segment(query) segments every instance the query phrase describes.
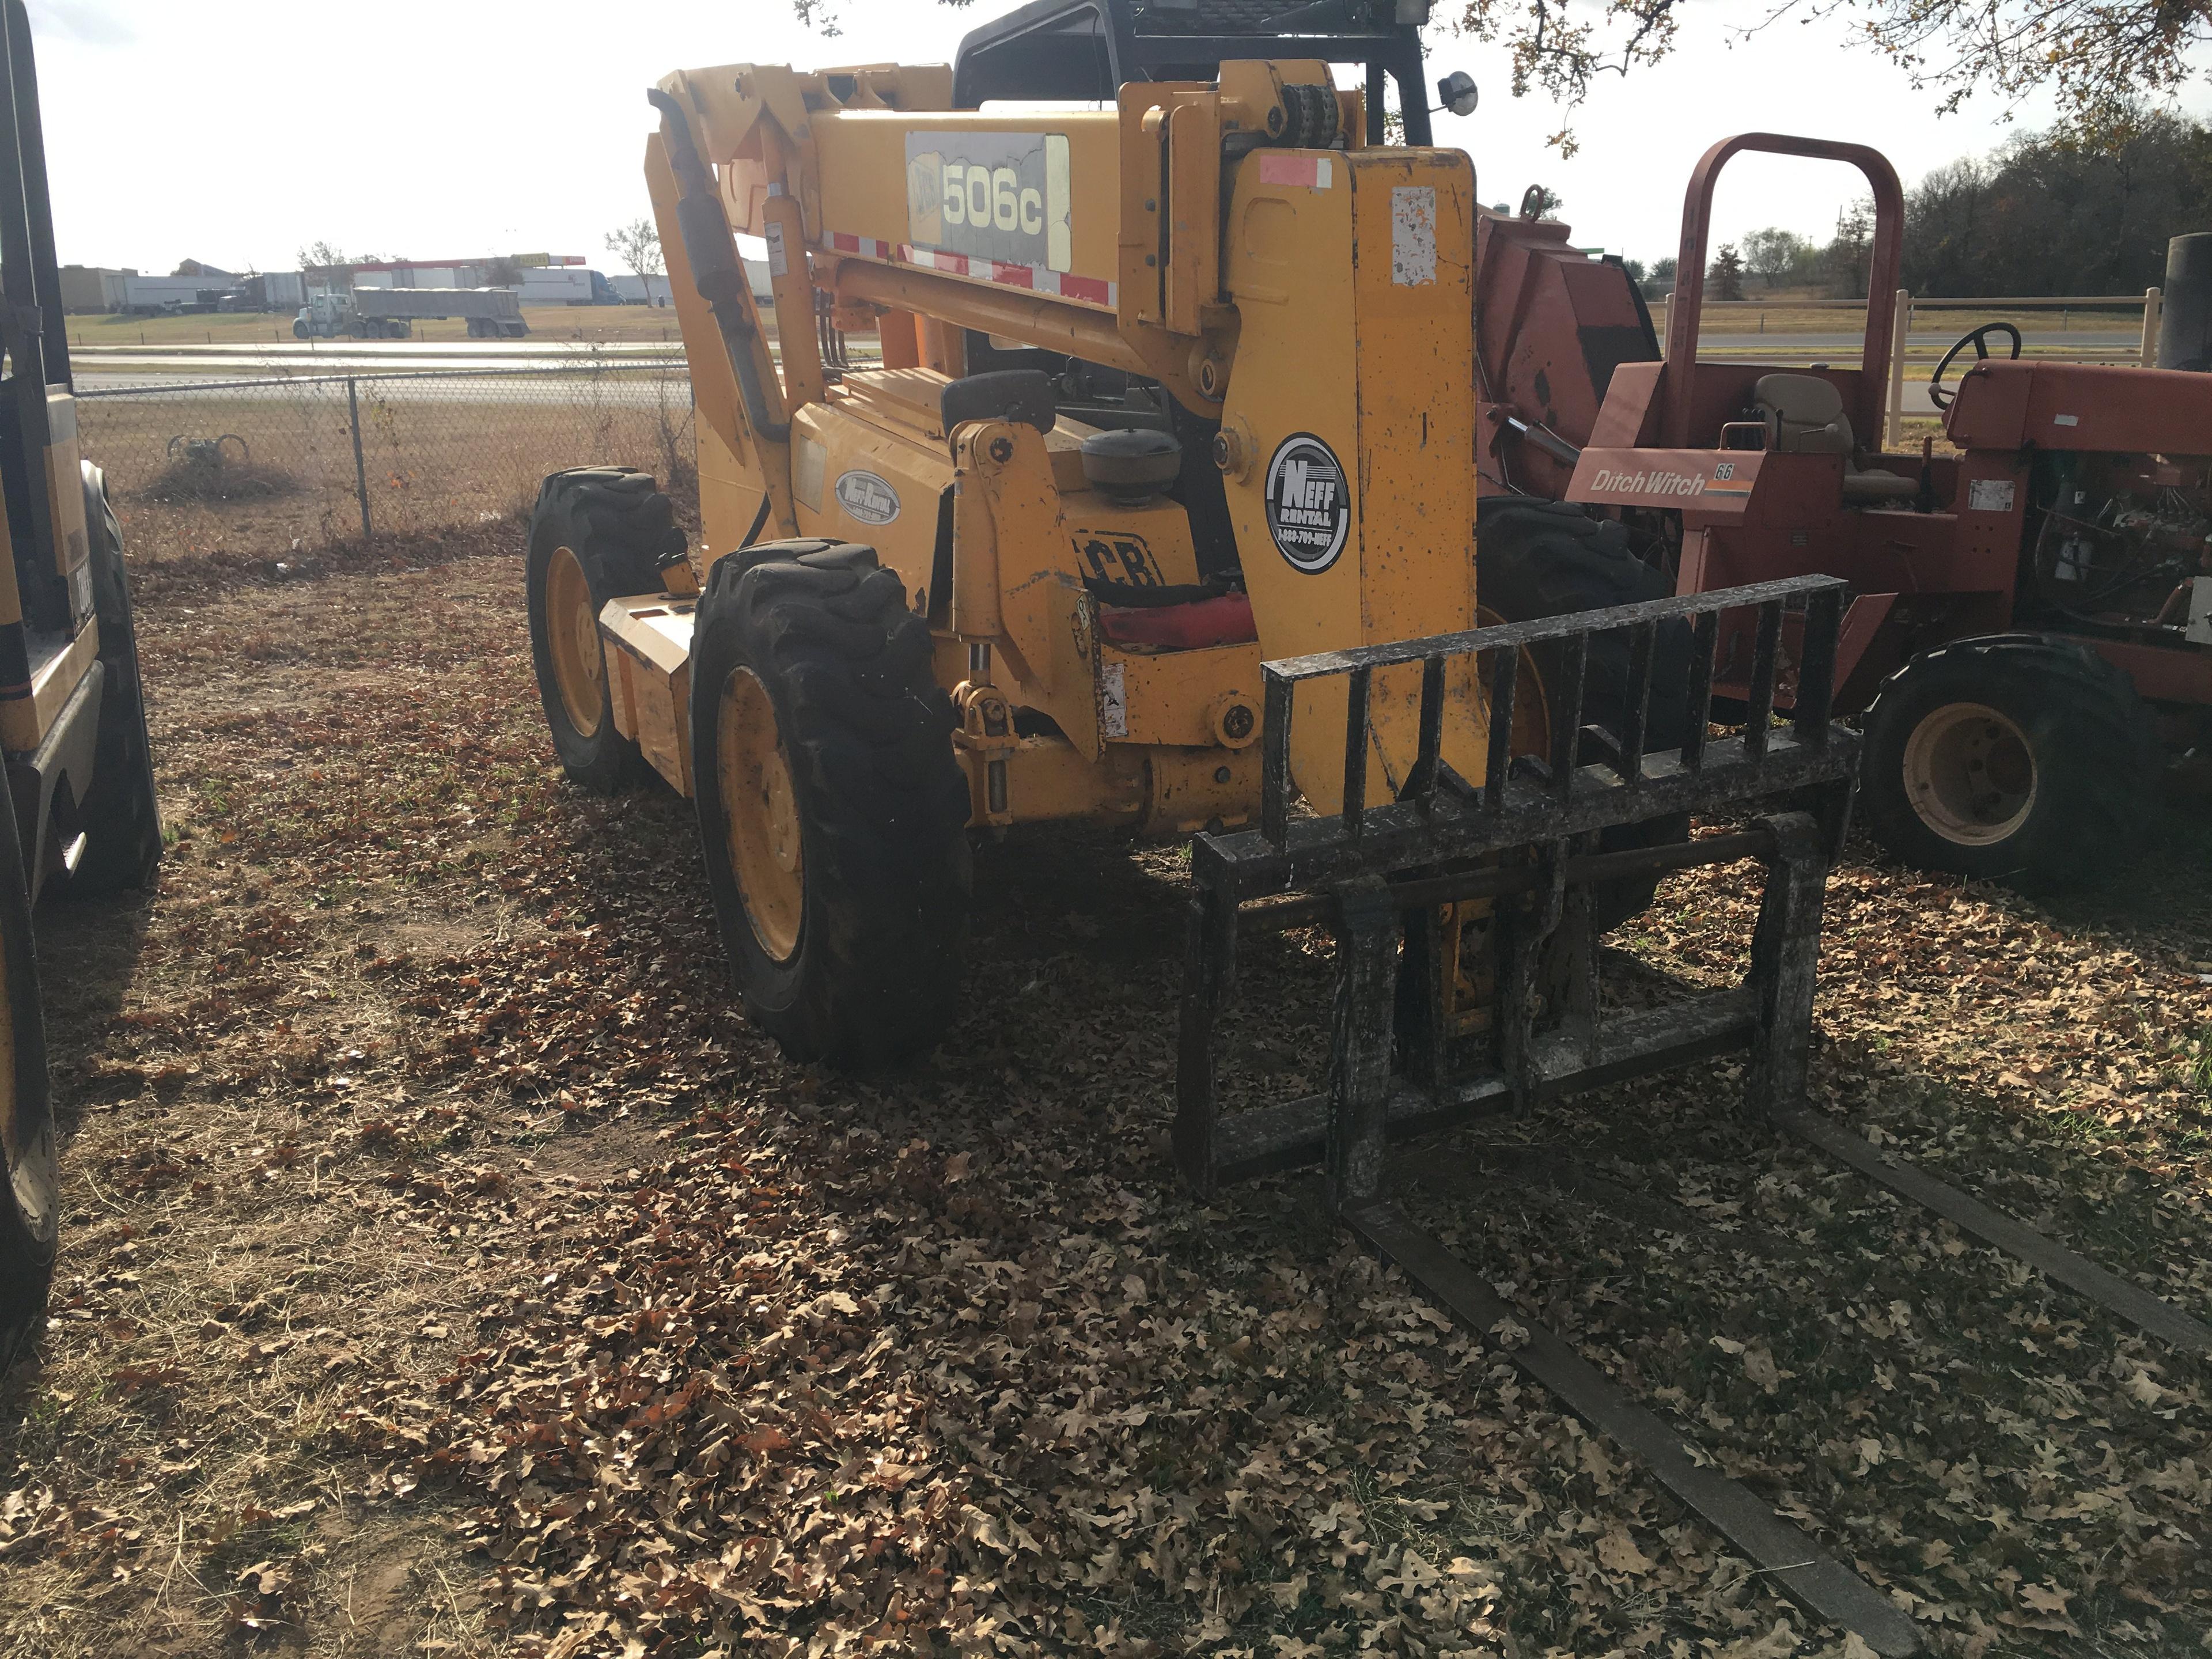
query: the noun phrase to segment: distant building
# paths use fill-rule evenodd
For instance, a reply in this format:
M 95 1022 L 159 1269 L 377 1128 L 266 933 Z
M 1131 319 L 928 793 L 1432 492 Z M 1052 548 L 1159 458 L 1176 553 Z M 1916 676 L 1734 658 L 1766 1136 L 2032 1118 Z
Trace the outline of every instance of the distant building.
M 59 280 L 64 311 L 70 314 L 114 314 L 126 308 L 125 279 L 139 276 L 136 269 L 114 270 L 72 264 L 60 267 Z

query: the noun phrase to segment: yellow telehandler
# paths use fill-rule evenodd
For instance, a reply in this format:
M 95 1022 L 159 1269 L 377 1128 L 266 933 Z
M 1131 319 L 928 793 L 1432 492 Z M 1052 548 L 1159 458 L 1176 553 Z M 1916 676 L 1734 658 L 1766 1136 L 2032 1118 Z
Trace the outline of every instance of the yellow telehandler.
M 896 1059 L 933 1042 L 957 1006 L 972 830 L 1083 817 L 1169 836 L 1251 822 L 1262 796 L 1263 659 L 1475 627 L 1472 167 L 1462 153 L 1382 144 L 1375 106 L 1309 61 L 1222 61 L 1206 82 L 1132 82 L 1099 108 L 1021 113 L 955 110 L 946 69 L 727 67 L 674 75 L 652 94 L 665 122 L 646 160 L 700 408 L 703 550 L 690 550 L 651 478 L 615 469 L 579 469 L 546 480 L 532 531 L 530 609 L 538 673 L 556 749 L 579 783 L 611 789 L 647 767 L 698 803 L 711 886 L 748 1012 L 797 1056 L 854 1064 Z M 1422 675 L 1417 666 L 1377 676 L 1366 799 L 1395 799 L 1418 763 Z M 1505 621 L 1660 597 L 1665 584 L 1617 549 L 1577 586 L 1501 580 Z M 1308 805 L 1335 811 L 1346 713 L 1341 685 L 1304 692 L 1291 766 Z M 1489 702 L 1465 655 L 1443 672 L 1437 758 L 1458 776 L 1482 772 Z M 883 368 L 849 371 L 823 359 L 816 309 L 882 340 Z M 1613 720 L 1631 694 L 1626 634 L 1596 646 L 1593 696 Z M 733 231 L 766 240 L 775 301 L 763 315 L 734 251 Z M 1661 683 L 1682 687 L 1690 629 L 1672 617 L 1651 629 Z M 1609 848 L 1681 837 L 1680 805 L 1615 828 Z M 1518 750 L 1544 749 L 1547 687 L 1522 698 Z M 1395 28 L 1305 45 L 1358 54 L 1406 44 Z M 1654 708 L 1651 748 L 1680 738 L 1680 696 Z M 1636 903 L 1633 877 L 1602 897 L 1611 920 Z M 1540 677 L 1556 677 L 1556 642 L 1531 649 Z
M 724 66 L 673 74 L 648 94 L 662 118 L 644 159 L 700 412 L 701 543 L 693 544 L 649 476 L 597 466 L 547 478 L 532 522 L 526 576 L 533 656 L 556 750 L 579 785 L 608 792 L 651 773 L 695 801 L 711 897 L 747 1013 L 795 1057 L 858 1066 L 897 1060 L 938 1041 L 958 1008 L 973 833 L 1080 818 L 1193 841 L 1173 1145 L 1192 1189 L 1318 1160 L 1331 1211 L 1478 1332 L 1510 1318 L 1507 1305 L 1388 1199 L 1392 1140 L 1740 1048 L 1750 1106 L 1771 1121 L 2178 1346 L 2212 1347 L 2203 1324 L 1852 1136 L 1803 1106 L 1825 881 L 1848 821 L 1858 740 L 1831 720 L 1844 585 L 1818 576 L 1679 598 L 1632 558 L 1618 520 L 1523 495 L 1478 500 L 1474 170 L 1466 154 L 1431 148 L 1417 0 L 1038 0 L 974 33 L 950 68 Z M 1752 1557 L 1777 1587 L 1887 1656 L 1917 1649 L 1909 1618 L 1548 1331 L 1511 1356 Z M 1338 943 L 1327 1090 L 1280 1104 L 1223 1111 L 1216 1039 L 1243 937 L 1322 927 Z M 1749 860 L 1764 870 L 1759 923 L 1743 982 L 1621 1011 L 1605 998 L 1599 940 L 1673 869 Z M 1713 727 L 1716 644 L 1749 641 L 1726 665 L 1739 727 Z M 757 303 L 737 235 L 766 242 L 774 301 Z M 852 367 L 846 335 L 876 336 L 881 367 Z M 1688 838 L 1693 814 L 1732 818 L 1728 832 Z M 1359 65 L 1364 84 L 1340 90 L 1330 64 Z

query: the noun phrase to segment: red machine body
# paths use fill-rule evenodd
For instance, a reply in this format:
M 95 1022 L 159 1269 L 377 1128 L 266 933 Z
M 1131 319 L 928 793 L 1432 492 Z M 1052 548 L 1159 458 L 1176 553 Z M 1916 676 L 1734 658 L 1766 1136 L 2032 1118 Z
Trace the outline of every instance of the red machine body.
M 1813 573 L 1842 576 L 1854 586 L 1836 674 L 1840 708 L 1863 710 L 1893 671 L 1943 642 L 2022 629 L 2084 646 L 2124 671 L 2164 719 L 2171 741 L 2200 740 L 2212 699 L 2212 641 L 2191 637 L 2189 584 L 2212 568 L 2212 375 L 1992 358 L 1974 362 L 1959 384 L 1943 430 L 1959 455 L 1881 453 L 1903 224 L 1903 198 L 1893 168 L 1871 148 L 1751 133 L 1718 143 L 1703 157 L 1689 184 L 1664 359 L 1626 270 L 1573 250 L 1565 226 L 1485 216 L 1477 235 L 1486 488 L 1549 496 L 1607 511 L 1643 529 L 1685 593 Z M 1865 175 L 1876 209 L 1863 361 L 1808 369 L 1697 359 L 1711 209 L 1720 171 L 1745 150 L 1846 161 Z M 1830 386 L 1842 420 L 1814 426 L 1814 445 L 1760 390 L 1820 404 L 1824 395 L 1804 381 Z M 1751 660 L 1748 618 L 1724 626 L 1721 671 Z

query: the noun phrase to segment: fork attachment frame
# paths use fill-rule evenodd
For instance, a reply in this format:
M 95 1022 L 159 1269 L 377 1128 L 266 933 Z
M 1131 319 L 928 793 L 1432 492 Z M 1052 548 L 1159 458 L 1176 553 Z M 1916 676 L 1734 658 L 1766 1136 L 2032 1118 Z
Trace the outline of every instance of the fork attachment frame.
M 1200 837 L 1194 848 L 1174 1148 L 1182 1178 L 1200 1195 L 1240 1179 L 1322 1159 L 1334 1210 L 1377 1200 L 1389 1141 L 1737 1048 L 1749 1048 L 1748 1105 L 1765 1115 L 1796 1107 L 1803 1097 L 1825 882 L 1848 822 L 1858 739 L 1830 719 L 1843 583 L 1810 577 L 1265 665 L 1264 795 L 1258 829 Z M 1765 866 L 1765 886 L 1749 971 L 1741 986 L 1608 1018 L 1599 1007 L 1594 890 L 1599 884 L 1751 857 Z M 1218 1110 L 1214 1034 L 1233 988 L 1239 934 L 1319 924 L 1337 936 L 1337 981 L 1327 1092 L 1224 1116 Z M 1348 685 L 1345 812 L 1293 819 L 1289 758 L 1294 688 L 1334 677 Z M 1401 799 L 1364 807 L 1368 688 L 1376 670 L 1423 665 L 1419 756 Z M 1473 656 L 1492 699 L 1486 775 L 1479 788 L 1459 779 L 1439 757 L 1447 662 Z M 1474 1030 L 1438 943 L 1467 902 L 1490 900 L 1498 939 L 1494 1005 Z M 1715 646 L 1723 612 L 1748 608 L 1758 615 L 1748 704 L 1741 734 L 1708 740 Z M 1656 693 L 1684 696 L 1686 739 L 1679 750 L 1645 752 L 1656 630 L 1680 618 L 1692 624 L 1689 684 Z M 1523 651 L 1557 647 L 1552 754 L 1544 764 L 1516 763 L 1510 741 Z M 1581 724 L 1582 683 L 1593 635 L 1626 631 L 1637 674 L 1620 732 Z M 1761 812 L 1753 829 L 1702 840 L 1609 854 L 1595 849 L 1603 831 L 1672 817 Z M 1792 721 L 1777 729 L 1772 711 L 1786 671 Z

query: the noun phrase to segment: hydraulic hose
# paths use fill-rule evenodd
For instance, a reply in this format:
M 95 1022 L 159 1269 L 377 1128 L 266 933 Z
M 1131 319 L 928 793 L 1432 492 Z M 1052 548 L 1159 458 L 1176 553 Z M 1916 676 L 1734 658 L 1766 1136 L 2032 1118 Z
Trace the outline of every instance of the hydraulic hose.
M 714 313 L 743 397 L 747 419 L 757 437 L 777 444 L 789 441 L 790 422 L 776 417 L 760 377 L 753 348 L 757 329 L 751 314 L 749 280 L 736 250 L 733 234 L 714 187 L 712 173 L 698 151 L 688 115 L 675 96 L 658 88 L 648 89 L 648 100 L 663 118 L 662 137 L 678 190 L 677 209 L 679 231 L 696 287 Z

